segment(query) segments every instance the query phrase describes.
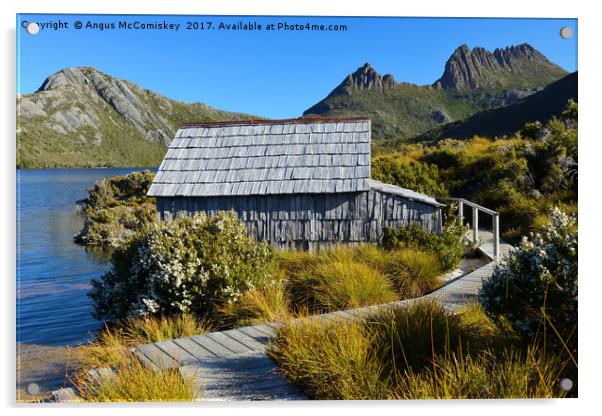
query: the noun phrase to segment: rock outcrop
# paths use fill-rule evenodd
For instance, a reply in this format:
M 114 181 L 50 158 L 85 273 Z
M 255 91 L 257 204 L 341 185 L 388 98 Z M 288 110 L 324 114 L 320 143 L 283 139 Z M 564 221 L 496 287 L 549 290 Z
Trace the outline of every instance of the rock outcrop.
M 521 87 L 534 81 L 544 85 L 566 75 L 566 71 L 552 63 L 542 54 L 530 45 L 525 43 L 520 45 L 496 49 L 492 52 L 480 47 L 476 47 L 471 50 L 466 44 L 458 47 L 447 61 L 443 75 L 434 83 L 432 87 L 448 90 L 456 90 L 475 89 L 489 87 Z

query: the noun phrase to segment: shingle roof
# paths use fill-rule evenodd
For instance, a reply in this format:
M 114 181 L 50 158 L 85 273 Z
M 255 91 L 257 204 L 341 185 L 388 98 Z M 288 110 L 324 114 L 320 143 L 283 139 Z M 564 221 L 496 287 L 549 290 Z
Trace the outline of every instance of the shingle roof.
M 192 125 L 184 125 L 177 132 L 148 192 L 148 196 L 217 196 L 307 193 L 332 193 L 365 191 L 369 189 L 370 165 L 370 119 L 295 119 L 276 121 L 256 121 Z
M 440 207 L 446 206 L 440 203 L 434 198 L 421 193 L 404 188 L 394 185 L 383 183 L 375 180 L 369 179 L 370 188 L 382 192 L 401 196 L 407 199 L 421 202 Z

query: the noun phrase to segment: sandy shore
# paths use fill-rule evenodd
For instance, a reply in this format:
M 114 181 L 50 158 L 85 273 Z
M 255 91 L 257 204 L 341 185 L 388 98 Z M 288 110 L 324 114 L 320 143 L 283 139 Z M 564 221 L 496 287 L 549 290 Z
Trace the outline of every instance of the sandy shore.
M 29 344 L 19 344 L 17 347 L 16 375 L 17 401 L 34 401 L 41 400 L 48 397 L 51 391 L 64 385 L 68 379 L 70 374 L 77 365 L 82 352 L 80 347 L 50 347 L 41 345 Z M 32 383 L 36 383 L 39 387 L 39 394 L 33 395 L 29 394 L 27 387 Z

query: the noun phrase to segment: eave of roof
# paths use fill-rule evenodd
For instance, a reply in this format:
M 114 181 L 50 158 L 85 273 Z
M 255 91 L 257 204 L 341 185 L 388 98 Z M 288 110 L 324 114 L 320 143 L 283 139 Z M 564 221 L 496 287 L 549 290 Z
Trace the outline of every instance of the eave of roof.
M 440 203 L 434 198 L 424 194 L 411 190 L 394 185 L 383 183 L 376 180 L 370 179 L 369 184 L 370 188 L 382 192 L 387 193 L 404 197 L 405 199 L 412 200 L 432 205 L 438 207 L 442 207 L 446 205 L 441 203 Z
M 193 122 L 180 123 L 180 128 L 193 127 L 206 127 L 228 125 L 245 125 L 278 124 L 298 124 L 302 123 L 335 122 L 364 121 L 370 121 L 370 118 L 366 117 L 332 117 L 328 118 L 302 118 L 280 119 L 254 119 L 230 121 L 204 122 L 197 123 Z

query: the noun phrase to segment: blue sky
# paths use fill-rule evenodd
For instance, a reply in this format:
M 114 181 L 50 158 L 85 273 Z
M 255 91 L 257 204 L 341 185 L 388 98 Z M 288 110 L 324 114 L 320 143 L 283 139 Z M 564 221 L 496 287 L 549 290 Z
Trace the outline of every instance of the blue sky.
M 480 46 L 491 49 L 527 42 L 569 72 L 577 69 L 577 19 L 491 19 L 279 17 L 61 15 L 37 15 L 23 14 L 17 16 L 17 93 L 33 93 L 49 75 L 66 67 L 91 66 L 111 75 L 126 79 L 171 98 L 188 102 L 204 102 L 220 109 L 244 112 L 271 118 L 297 117 L 306 109 L 326 96 L 348 74 L 369 61 L 380 74 L 391 73 L 397 81 L 406 81 L 421 85 L 432 83 L 442 74 L 446 60 L 459 45 Z M 164 21 L 180 25 L 180 30 L 112 30 L 74 29 L 75 21 L 110 24 L 122 21 L 151 23 Z M 219 23 L 256 22 L 263 25 L 262 31 L 185 30 L 188 21 L 198 23 L 211 21 L 215 28 Z M 304 24 L 347 25 L 347 31 L 266 31 L 265 26 L 280 22 Z M 56 30 L 43 29 L 35 36 L 28 35 L 21 26 L 22 21 L 46 23 L 67 22 L 69 28 Z M 565 26 L 572 28 L 574 36 L 566 41 L 559 36 L 559 29 Z

